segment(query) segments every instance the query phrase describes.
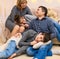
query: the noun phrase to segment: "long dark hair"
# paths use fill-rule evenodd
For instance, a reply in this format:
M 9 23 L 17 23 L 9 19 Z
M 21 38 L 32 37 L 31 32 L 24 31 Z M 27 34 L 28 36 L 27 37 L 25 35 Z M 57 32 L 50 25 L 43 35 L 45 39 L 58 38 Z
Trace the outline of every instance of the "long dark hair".
M 17 24 L 19 25 L 20 23 L 20 16 L 19 15 L 15 15 L 14 20 L 16 23 Z

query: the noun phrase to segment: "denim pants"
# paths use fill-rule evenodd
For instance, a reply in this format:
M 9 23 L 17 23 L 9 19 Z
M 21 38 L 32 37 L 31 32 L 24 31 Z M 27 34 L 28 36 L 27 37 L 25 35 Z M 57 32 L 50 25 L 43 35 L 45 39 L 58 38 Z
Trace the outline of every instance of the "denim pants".
M 4 51 L 0 52 L 0 59 L 5 59 L 12 55 L 16 50 L 16 45 L 15 41 L 11 40 L 8 45 L 6 49 Z
M 60 24 L 52 19 L 51 21 L 52 21 L 56 29 L 55 31 L 56 31 L 57 36 L 57 40 L 60 41 Z
M 60 27 L 59 23 L 58 23 L 54 21 L 53 22 L 53 23 L 56 29 L 56 32 L 58 41 L 60 41 Z
M 27 55 L 32 56 L 35 58 L 40 59 L 45 59 L 46 56 L 52 56 L 51 47 L 52 49 L 52 41 L 50 44 L 41 46 L 39 49 L 33 49 L 32 47 L 28 47 L 27 50 Z

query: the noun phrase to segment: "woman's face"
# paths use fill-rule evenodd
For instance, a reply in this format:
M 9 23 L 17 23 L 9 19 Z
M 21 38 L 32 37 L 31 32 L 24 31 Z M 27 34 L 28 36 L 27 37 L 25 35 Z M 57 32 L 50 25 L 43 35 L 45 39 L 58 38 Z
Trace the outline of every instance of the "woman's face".
M 27 2 L 23 2 L 22 4 L 21 2 L 21 7 L 22 9 L 26 7 L 27 6 Z

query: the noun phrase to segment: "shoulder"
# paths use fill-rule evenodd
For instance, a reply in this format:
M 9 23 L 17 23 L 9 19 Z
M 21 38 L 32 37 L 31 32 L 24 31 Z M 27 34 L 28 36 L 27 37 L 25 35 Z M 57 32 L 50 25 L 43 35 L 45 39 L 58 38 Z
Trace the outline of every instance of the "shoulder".
M 13 5 L 12 11 L 16 11 L 18 9 L 16 5 L 14 7 Z
M 36 17 L 35 19 L 32 19 L 31 22 L 36 22 L 37 21 Z
M 46 21 L 50 23 L 51 22 L 53 22 L 53 19 L 49 17 L 46 17 Z
M 25 9 L 27 10 L 31 10 L 30 9 L 27 5 Z

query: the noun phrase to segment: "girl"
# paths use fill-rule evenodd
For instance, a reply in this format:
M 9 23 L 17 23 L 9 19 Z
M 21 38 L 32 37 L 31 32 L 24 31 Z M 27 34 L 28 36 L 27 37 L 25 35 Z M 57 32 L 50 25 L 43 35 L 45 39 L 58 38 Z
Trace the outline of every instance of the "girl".
M 21 32 L 24 32 L 26 28 L 27 29 L 29 26 L 27 22 L 23 16 L 15 15 L 14 20 L 15 21 L 15 24 L 19 26 L 19 29 L 17 29 L 17 31 L 16 30 L 15 31 L 12 31 L 11 36 L 12 36 L 18 32 L 19 33 L 20 32 L 21 33 Z M 20 28 L 22 28 L 20 29 Z M 16 31 L 16 32 L 15 31 Z

